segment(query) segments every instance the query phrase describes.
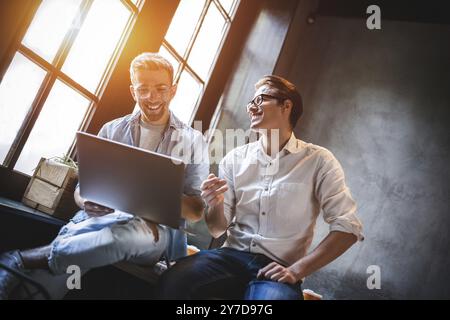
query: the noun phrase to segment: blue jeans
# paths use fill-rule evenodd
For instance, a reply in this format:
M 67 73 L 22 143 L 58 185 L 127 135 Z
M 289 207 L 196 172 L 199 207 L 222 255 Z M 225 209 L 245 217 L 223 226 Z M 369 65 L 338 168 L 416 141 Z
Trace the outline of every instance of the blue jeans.
M 210 299 L 215 298 L 257 300 L 302 300 L 301 281 L 293 285 L 269 280 L 258 280 L 256 277 L 259 270 L 273 261 L 262 254 L 255 254 L 228 248 L 220 248 L 212 250 L 205 250 L 191 256 L 179 259 L 176 264 L 161 276 L 158 283 L 158 291 L 161 299 Z
M 63 227 L 52 243 L 51 253 L 48 259 L 48 265 L 53 274 L 58 275 L 66 273 L 68 266 L 73 265 L 79 266 L 81 270 L 86 271 L 92 268 L 108 265 L 124 260 L 143 265 L 151 266 L 158 262 L 168 245 L 169 239 L 167 228 L 158 226 L 159 240 L 155 243 L 152 231 L 142 219 L 126 213 L 116 212 L 100 217 L 90 217 L 83 211 L 79 211 L 70 222 Z

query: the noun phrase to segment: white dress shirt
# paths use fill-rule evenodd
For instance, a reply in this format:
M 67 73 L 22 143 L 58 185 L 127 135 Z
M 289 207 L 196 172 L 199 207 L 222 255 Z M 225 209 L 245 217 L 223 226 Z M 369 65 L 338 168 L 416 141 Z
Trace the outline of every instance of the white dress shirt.
M 225 194 L 224 205 L 224 214 L 230 226 L 227 232 L 228 236 L 224 246 L 254 253 L 261 253 L 286 266 L 290 265 L 305 256 L 312 241 L 316 220 L 322 208 L 324 220 L 330 225 L 330 231 L 339 231 L 355 234 L 359 241 L 363 240 L 362 225 L 356 215 L 356 205 L 345 183 L 344 173 L 339 163 L 329 150 L 297 139 L 292 132 L 290 139 L 274 160 L 266 154 L 262 145 L 262 139 L 234 149 L 223 158 L 219 167 L 219 176 L 227 181 L 229 189 Z

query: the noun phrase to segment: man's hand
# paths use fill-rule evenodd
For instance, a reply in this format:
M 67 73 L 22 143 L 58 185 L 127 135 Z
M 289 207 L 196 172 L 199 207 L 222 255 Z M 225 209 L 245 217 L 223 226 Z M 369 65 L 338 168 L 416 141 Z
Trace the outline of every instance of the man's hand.
M 257 276 L 258 279 L 267 279 L 279 282 L 293 284 L 297 283 L 301 279 L 297 279 L 293 272 L 289 267 L 285 267 L 275 262 L 272 262 L 265 267 L 259 270 Z
M 202 182 L 201 187 L 202 192 L 201 196 L 206 203 L 207 203 L 209 207 L 213 207 L 221 203 L 223 203 L 224 199 L 224 194 L 228 189 L 226 184 L 226 180 L 220 179 L 213 174 L 210 174 L 207 179 Z
M 201 220 L 203 216 L 204 208 L 205 210 L 203 201 L 201 197 L 197 195 L 187 195 L 183 194 L 182 197 L 182 201 L 181 203 L 182 207 L 181 211 L 182 215 L 182 217 L 191 222 L 197 222 Z
M 79 188 L 77 187 L 74 193 L 74 197 L 75 203 L 91 217 L 99 217 L 114 212 L 114 209 L 109 208 L 87 200 L 81 197 Z
M 100 217 L 114 212 L 114 209 L 109 208 L 90 201 L 84 201 L 84 205 L 83 208 L 86 213 L 91 217 Z

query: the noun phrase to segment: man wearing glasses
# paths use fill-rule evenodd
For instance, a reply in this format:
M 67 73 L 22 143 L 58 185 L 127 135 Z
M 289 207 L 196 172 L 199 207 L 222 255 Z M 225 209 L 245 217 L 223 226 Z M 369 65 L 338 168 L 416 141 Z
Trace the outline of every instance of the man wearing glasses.
M 160 278 L 159 289 L 163 299 L 187 299 L 221 297 L 240 299 L 302 299 L 301 283 L 304 278 L 337 258 L 358 240 L 362 240 L 362 226 L 356 215 L 356 205 L 345 183 L 343 170 L 333 154 L 324 148 L 297 139 L 293 133 L 293 129 L 302 113 L 302 99 L 295 86 L 283 78 L 275 76 L 266 76 L 257 82 L 254 98 L 247 106 L 251 129 L 261 135 L 258 141 L 234 149 L 223 158 L 219 167 L 219 178 L 212 174 L 202 183 L 202 196 L 208 206 L 205 219 L 210 233 L 216 238 L 227 232 L 227 239 L 222 248 L 202 251 L 192 256 L 183 258 Z M 330 233 L 311 253 L 307 254 L 310 245 L 317 216 L 322 209 L 325 222 L 330 223 Z
M 83 271 L 125 260 L 141 265 L 152 266 L 165 254 L 172 261 L 187 254 L 185 233 L 168 227 L 157 225 L 127 213 L 120 213 L 81 198 L 78 187 L 75 192 L 75 200 L 81 209 L 70 222 L 61 229 L 57 237 L 50 245 L 40 248 L 22 251 L 14 251 L 2 255 L 0 262 L 13 268 L 25 270 L 34 269 L 48 269 L 54 275 L 66 274 L 69 265 L 77 265 Z M 201 133 L 184 124 L 169 111 L 169 105 L 176 92 L 176 85 L 173 85 L 173 67 L 166 59 L 155 53 L 143 53 L 132 61 L 130 69 L 131 83 L 130 88 L 131 94 L 140 107 L 139 111 L 105 124 L 98 134 L 102 137 L 170 156 L 178 142 L 188 147 L 187 153 L 193 157 L 186 160 L 184 193 L 182 201 L 182 217 L 188 220 L 197 221 L 203 216 L 204 203 L 201 198 L 200 184 L 208 176 L 209 166 L 206 144 Z M 6 298 L 18 280 L 11 274 L 1 271 L 0 276 L 0 298 Z

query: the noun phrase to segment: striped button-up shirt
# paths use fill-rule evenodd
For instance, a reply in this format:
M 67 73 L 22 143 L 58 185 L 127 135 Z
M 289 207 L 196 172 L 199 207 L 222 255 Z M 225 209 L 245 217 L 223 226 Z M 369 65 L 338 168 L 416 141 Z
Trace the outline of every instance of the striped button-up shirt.
M 209 167 L 208 148 L 201 132 L 197 131 L 183 123 L 171 112 L 169 122 L 155 151 L 158 153 L 182 159 L 185 164 L 184 189 L 184 194 L 189 195 L 201 195 L 200 184 L 205 180 L 209 172 Z M 138 112 L 113 120 L 105 124 L 97 134 L 101 137 L 123 143 L 129 145 L 138 147 L 140 135 L 140 110 Z M 170 259 L 174 260 L 187 255 L 187 240 L 184 231 L 169 228 L 170 242 L 167 252 Z

